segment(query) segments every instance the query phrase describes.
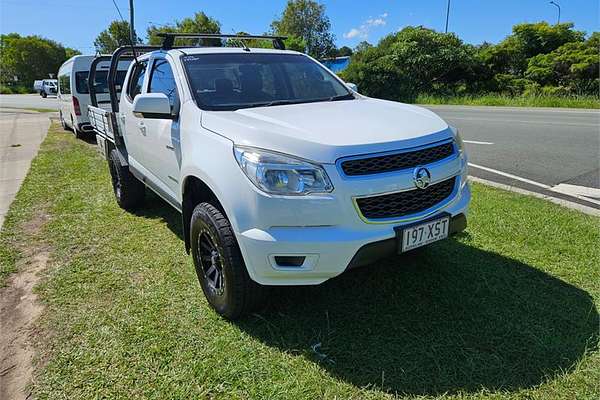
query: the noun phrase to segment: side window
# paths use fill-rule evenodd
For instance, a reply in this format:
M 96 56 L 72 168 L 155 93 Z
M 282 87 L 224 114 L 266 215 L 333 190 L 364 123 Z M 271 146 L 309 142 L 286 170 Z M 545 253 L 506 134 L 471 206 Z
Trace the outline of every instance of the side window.
M 70 94 L 71 92 L 69 75 L 60 75 L 58 78 L 59 90 L 61 94 Z
M 167 60 L 163 59 L 157 59 L 154 63 L 152 68 L 148 90 L 149 93 L 164 93 L 169 99 L 171 107 L 172 109 L 177 102 L 177 88 L 172 70 Z
M 137 95 L 141 93 L 143 86 L 144 78 L 146 74 L 147 66 L 147 61 L 143 61 L 134 67 L 135 69 L 133 72 L 128 89 L 128 93 L 129 97 L 133 100 Z

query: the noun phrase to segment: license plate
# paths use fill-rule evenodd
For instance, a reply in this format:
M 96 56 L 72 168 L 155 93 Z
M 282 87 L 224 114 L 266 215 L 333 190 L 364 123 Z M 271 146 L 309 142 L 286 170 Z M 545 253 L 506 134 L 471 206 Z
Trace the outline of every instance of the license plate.
M 447 216 L 444 217 L 428 221 L 427 222 L 399 229 L 398 239 L 402 241 L 398 246 L 401 253 L 447 238 L 448 236 L 450 218 Z

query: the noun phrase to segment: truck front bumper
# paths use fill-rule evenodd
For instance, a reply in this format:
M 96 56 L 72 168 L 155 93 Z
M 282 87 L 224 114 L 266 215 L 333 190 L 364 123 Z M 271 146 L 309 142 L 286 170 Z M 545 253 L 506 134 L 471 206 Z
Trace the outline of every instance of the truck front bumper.
M 319 284 L 342 273 L 349 268 L 367 265 L 379 259 L 396 254 L 395 227 L 415 223 L 414 219 L 410 222 L 369 225 L 361 221 L 362 227 L 354 222 L 347 225 L 307 226 L 291 226 L 271 227 L 267 229 L 252 228 L 237 234 L 238 241 L 251 278 L 262 285 L 308 285 Z M 465 183 L 456 195 L 456 199 L 441 211 L 451 215 L 449 235 L 465 230 L 467 211 L 471 195 L 469 185 Z M 304 260 L 298 265 L 287 265 L 281 260 Z M 327 219 L 324 213 L 323 220 Z

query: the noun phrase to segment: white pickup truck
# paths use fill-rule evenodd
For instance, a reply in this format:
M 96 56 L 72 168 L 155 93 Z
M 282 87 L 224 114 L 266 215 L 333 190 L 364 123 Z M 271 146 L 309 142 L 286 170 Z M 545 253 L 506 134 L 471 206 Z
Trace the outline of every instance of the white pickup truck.
M 40 94 L 41 97 L 45 98 L 49 95 L 55 96 L 57 93 L 57 79 L 44 79 L 42 80 L 35 80 L 34 82 L 33 89 Z
M 182 214 L 186 250 L 191 253 L 201 287 L 210 305 L 221 315 L 232 320 L 253 310 L 265 301 L 269 285 L 312 285 L 321 283 L 352 268 L 438 241 L 465 229 L 470 192 L 467 180 L 467 156 L 458 132 L 432 112 L 419 107 L 362 96 L 311 57 L 284 49 L 281 38 L 272 37 L 275 49 L 254 49 L 230 47 L 173 47 L 173 40 L 181 35 L 165 34 L 162 48 L 138 47 L 141 54 L 129 69 L 119 99 L 111 86 L 112 111 L 90 106 L 90 120 L 96 131 L 99 145 L 108 160 L 116 200 L 123 209 L 132 210 L 143 205 L 145 188 L 151 189 Z M 113 82 L 120 55 L 128 50 L 121 48 L 114 53 L 108 83 Z M 214 35 L 185 35 L 204 39 Z

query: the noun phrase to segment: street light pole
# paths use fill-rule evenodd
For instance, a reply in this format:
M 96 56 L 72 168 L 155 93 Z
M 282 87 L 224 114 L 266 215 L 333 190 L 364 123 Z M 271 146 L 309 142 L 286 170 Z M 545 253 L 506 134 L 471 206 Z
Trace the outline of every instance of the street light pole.
M 448 31 L 449 18 L 450 6 L 450 0 L 448 0 L 447 3 L 447 12 L 446 16 L 445 33 L 449 32 Z
M 558 11 L 558 15 L 557 24 L 560 24 L 561 9 L 560 5 L 553 1 L 550 1 L 549 3 L 557 7 Z
M 130 38 L 132 45 L 136 43 L 136 37 L 134 25 L 134 0 L 129 0 L 130 21 Z

